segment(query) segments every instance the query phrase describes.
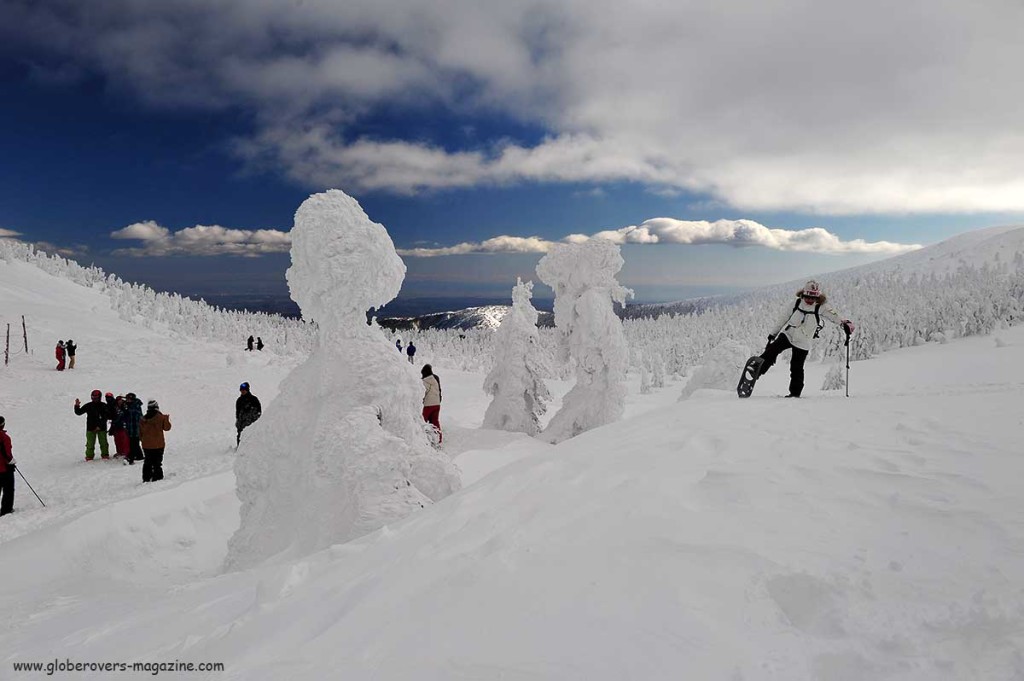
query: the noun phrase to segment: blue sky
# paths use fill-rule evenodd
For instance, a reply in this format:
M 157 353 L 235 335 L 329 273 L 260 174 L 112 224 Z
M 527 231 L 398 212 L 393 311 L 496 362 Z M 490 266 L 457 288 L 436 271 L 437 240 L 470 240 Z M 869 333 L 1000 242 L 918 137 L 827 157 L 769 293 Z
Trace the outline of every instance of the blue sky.
M 957 2 L 859 3 L 741 2 L 639 3 L 629 10 L 607 0 L 557 3 L 390 0 L 233 0 L 225 2 L 105 0 L 0 0 L 0 235 L 33 241 L 132 279 L 189 294 L 240 290 L 283 295 L 291 216 L 308 194 L 336 186 L 357 198 L 372 219 L 385 225 L 410 268 L 402 296 L 506 295 L 517 276 L 530 277 L 543 251 L 564 240 L 600 236 L 621 242 L 626 264 L 619 279 L 645 300 L 664 300 L 785 281 L 879 259 L 974 228 L 1024 221 L 1024 142 L 1017 119 L 1024 97 L 1016 67 L 1024 58 L 1015 27 L 1024 25 L 1024 7 L 1008 0 L 972 7 Z

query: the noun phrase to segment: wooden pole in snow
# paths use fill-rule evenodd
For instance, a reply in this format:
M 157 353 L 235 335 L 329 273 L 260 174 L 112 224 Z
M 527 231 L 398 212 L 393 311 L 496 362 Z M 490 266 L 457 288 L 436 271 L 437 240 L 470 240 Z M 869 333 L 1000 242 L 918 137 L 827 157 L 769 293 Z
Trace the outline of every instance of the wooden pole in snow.
M 23 330 L 24 346 L 25 352 L 27 355 L 29 351 L 28 349 L 27 334 L 27 330 L 25 322 L 25 318 L 23 314 L 22 317 Z

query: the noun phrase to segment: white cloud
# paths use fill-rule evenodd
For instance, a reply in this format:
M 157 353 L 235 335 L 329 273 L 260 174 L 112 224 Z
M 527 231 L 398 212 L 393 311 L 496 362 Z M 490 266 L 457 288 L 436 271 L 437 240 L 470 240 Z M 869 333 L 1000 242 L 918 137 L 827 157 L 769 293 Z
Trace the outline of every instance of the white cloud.
M 525 182 L 640 182 L 656 192 L 692 191 L 734 208 L 843 214 L 1024 210 L 1024 139 L 1018 120 L 1024 104 L 1018 65 L 1024 62 L 1024 5 L 1017 0 L 902 2 L 867 0 L 855 3 L 745 0 L 723 3 L 591 0 L 479 2 L 475 0 L 309 0 L 298 4 L 266 0 L 165 0 L 161 2 L 52 0 L 45 3 L 7 3 L 8 20 L 0 23 L 0 41 L 46 53 L 50 70 L 61 71 L 60 58 L 102 73 L 113 87 L 132 90 L 152 105 L 244 108 L 253 114 L 258 130 L 235 147 L 245 159 L 259 160 L 309 186 L 404 192 Z M 380 107 L 410 117 L 442 108 L 460 126 L 497 114 L 549 132 L 549 138 L 531 146 L 475 136 L 472 147 L 443 146 L 389 127 L 390 138 L 352 136 L 352 124 L 368 121 Z
M 836 255 L 841 254 L 877 254 L 894 255 L 922 248 L 917 244 L 899 244 L 886 241 L 868 242 L 862 239 L 846 241 L 822 228 L 811 228 L 800 230 L 772 229 L 750 220 L 685 221 L 668 218 L 653 218 L 639 225 L 598 232 L 592 235 L 572 234 L 562 238 L 563 242 L 580 243 L 594 239 L 604 239 L 619 244 L 681 244 L 686 245 L 723 244 L 737 247 L 758 246 L 775 250 Z M 399 250 L 400 255 L 415 257 L 429 257 L 478 253 L 546 253 L 557 243 L 536 237 L 499 236 L 482 242 L 464 242 L 451 247 L 421 248 Z
M 0 228 L 0 238 L 15 238 L 21 235 L 21 233 L 16 231 L 3 228 Z
M 145 221 L 136 223 L 110 233 L 110 236 L 115 239 L 127 239 L 147 241 L 158 241 L 170 239 L 170 230 L 159 225 L 154 221 Z
M 231 229 L 219 226 L 198 225 L 173 232 L 151 220 L 133 224 L 110 233 L 112 238 L 138 240 L 144 242 L 141 247 L 116 249 L 113 254 L 139 257 L 180 255 L 207 256 L 230 255 L 248 257 L 257 257 L 266 254 L 288 252 L 290 248 L 290 233 L 267 229 L 253 230 Z

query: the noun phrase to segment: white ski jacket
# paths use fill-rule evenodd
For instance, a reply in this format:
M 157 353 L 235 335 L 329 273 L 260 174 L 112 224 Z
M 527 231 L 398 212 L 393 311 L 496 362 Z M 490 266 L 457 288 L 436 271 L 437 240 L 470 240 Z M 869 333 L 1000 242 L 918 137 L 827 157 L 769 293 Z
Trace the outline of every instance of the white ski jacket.
M 808 304 L 801 298 L 795 309 L 791 308 L 775 328 L 777 329 L 773 335 L 784 333 L 794 347 L 804 350 L 810 350 L 812 341 L 818 328 L 818 322 L 815 316 L 815 310 L 816 304 Z M 823 322 L 828 321 L 838 326 L 844 321 L 836 310 L 823 302 L 818 309 L 818 318 Z
M 425 390 L 423 401 L 423 407 L 436 406 L 441 405 L 441 394 L 439 382 L 435 376 L 432 374 L 421 379 Z

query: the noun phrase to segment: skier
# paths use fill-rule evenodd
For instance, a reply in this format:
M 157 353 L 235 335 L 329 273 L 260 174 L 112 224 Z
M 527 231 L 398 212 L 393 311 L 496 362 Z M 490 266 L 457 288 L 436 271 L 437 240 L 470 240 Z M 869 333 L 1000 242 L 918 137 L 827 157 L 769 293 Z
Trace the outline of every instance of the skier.
M 243 382 L 240 386 L 240 395 L 236 402 L 236 428 L 237 432 L 236 447 L 240 445 L 240 438 L 243 430 L 260 418 L 262 411 L 260 402 L 258 398 L 250 392 L 248 382 Z
M 760 356 L 763 360 L 758 376 L 765 374 L 775 362 L 780 353 L 788 349 L 792 349 L 790 372 L 789 398 L 800 398 L 804 385 L 804 364 L 813 340 L 817 338 L 823 326 L 821 320 L 824 319 L 841 327 L 847 335 L 851 335 L 855 328 L 851 321 L 844 319 L 831 307 L 823 307 L 827 300 L 818 282 L 810 280 L 797 293 L 797 302 L 777 326 L 777 331 L 768 336 L 769 342 L 765 350 Z
M 262 337 L 257 337 L 256 342 L 256 348 L 258 351 L 262 351 L 264 347 L 264 344 L 261 338 Z
M 252 350 L 253 352 L 254 344 L 254 338 L 251 334 L 247 340 L 247 350 L 251 352 Z
M 400 339 L 396 339 L 396 347 L 400 353 L 404 350 L 403 349 Z
M 68 360 L 68 369 L 75 369 L 75 360 L 77 348 L 72 339 L 68 339 L 65 345 L 66 352 Z
M 86 441 L 85 460 L 91 462 L 94 458 L 96 441 L 99 441 L 102 459 L 109 459 L 107 432 L 108 409 L 101 399 L 102 395 L 101 390 L 92 390 L 90 403 L 82 407 L 80 400 L 76 398 L 74 405 L 74 414 L 79 415 L 87 414 L 86 429 Z
M 416 348 L 412 341 L 409 341 L 408 346 L 407 344 L 406 352 L 408 356 L 408 360 L 410 364 L 414 364 L 414 357 L 416 352 Z
M 160 413 L 158 401 L 150 399 L 147 404 L 147 411 L 140 421 L 141 442 L 144 453 L 144 460 L 142 472 L 142 482 L 158 481 L 163 479 L 162 463 L 165 447 L 164 432 L 171 430 L 171 424 L 169 415 Z
M 13 512 L 15 473 L 16 462 L 13 456 L 11 439 L 5 429 L 5 418 L 0 415 L 0 517 Z
M 63 371 L 65 368 L 65 358 L 66 352 L 63 340 L 59 340 L 55 349 L 55 355 L 57 362 L 57 371 Z
M 441 401 L 441 388 L 439 378 L 432 371 L 431 364 L 425 364 L 421 370 L 422 382 L 425 390 L 422 415 L 425 422 L 429 423 L 436 429 L 438 437 L 438 443 L 442 442 L 443 438 L 439 421 L 439 416 Z
M 125 395 L 125 411 L 124 424 L 129 443 L 128 453 L 126 459 L 126 464 L 133 465 L 135 461 L 144 459 L 141 443 L 141 434 L 140 427 L 142 416 L 142 403 L 132 391 Z

